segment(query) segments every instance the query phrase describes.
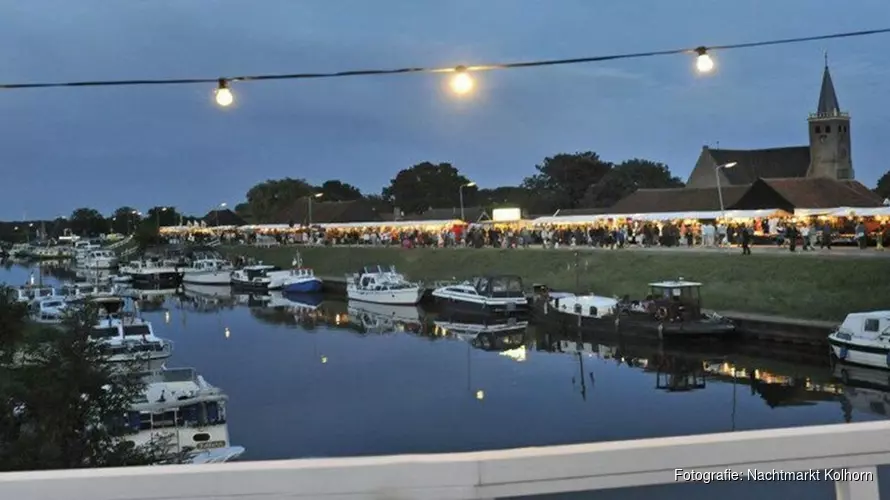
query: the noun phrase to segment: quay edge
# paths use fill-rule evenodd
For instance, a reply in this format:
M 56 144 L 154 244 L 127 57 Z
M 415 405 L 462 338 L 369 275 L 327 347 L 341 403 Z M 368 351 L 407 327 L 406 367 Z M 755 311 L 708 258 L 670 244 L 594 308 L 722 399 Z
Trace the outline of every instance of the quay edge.
M 778 342 L 811 346 L 827 346 L 827 336 L 839 324 L 832 321 L 800 319 L 732 311 L 716 312 L 732 321 L 736 324 L 742 340 Z M 323 288 L 324 293 L 346 296 L 346 277 L 326 277 L 320 276 L 324 283 Z M 424 296 L 423 303 L 432 300 L 431 289 L 427 289 Z

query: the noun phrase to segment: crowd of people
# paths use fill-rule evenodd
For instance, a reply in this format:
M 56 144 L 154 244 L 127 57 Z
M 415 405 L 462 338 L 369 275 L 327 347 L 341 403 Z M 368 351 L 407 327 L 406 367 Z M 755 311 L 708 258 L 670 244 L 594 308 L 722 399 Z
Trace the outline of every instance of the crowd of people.
M 817 219 L 795 220 L 774 218 L 743 222 L 700 221 L 660 222 L 607 222 L 579 225 L 484 224 L 458 225 L 434 228 L 389 228 L 379 227 L 321 228 L 292 228 L 274 231 L 244 231 L 233 229 L 217 234 L 206 232 L 188 234 L 184 237 L 190 242 L 199 243 L 218 238 L 223 244 L 246 244 L 262 246 L 273 246 L 290 244 L 400 246 L 408 248 L 422 247 L 523 248 L 534 246 L 549 248 L 580 246 L 619 248 L 630 246 L 655 247 L 702 247 L 773 245 L 788 247 L 793 252 L 799 247 L 805 251 L 819 247 L 828 249 L 839 242 L 855 244 L 863 249 L 873 245 L 883 249 L 883 243 L 889 236 L 887 223 L 843 220 L 830 221 Z

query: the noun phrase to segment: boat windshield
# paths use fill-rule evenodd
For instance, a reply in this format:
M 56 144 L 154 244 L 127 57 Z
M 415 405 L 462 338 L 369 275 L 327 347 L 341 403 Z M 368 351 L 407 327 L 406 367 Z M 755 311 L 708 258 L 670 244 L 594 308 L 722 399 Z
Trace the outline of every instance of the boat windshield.
M 91 337 L 97 339 L 105 339 L 117 337 L 119 333 L 117 327 L 112 326 L 110 327 L 106 327 L 94 328 L 90 334 Z
M 126 336 L 146 336 L 151 335 L 151 331 L 148 325 L 142 324 L 137 325 L 127 325 L 123 327 L 125 337 Z
M 495 277 L 491 279 L 491 290 L 493 293 L 514 292 L 522 292 L 522 282 L 520 277 Z
M 132 411 L 128 412 L 127 419 L 128 426 L 134 430 L 148 430 L 161 428 L 184 427 L 201 427 L 211 425 L 225 424 L 227 420 L 224 401 L 206 401 L 174 408 L 156 413 Z

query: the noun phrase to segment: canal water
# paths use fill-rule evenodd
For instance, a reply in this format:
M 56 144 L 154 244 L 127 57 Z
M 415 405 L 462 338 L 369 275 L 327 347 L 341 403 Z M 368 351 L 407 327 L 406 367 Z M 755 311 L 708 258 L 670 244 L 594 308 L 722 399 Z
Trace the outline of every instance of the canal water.
M 247 448 L 241 460 L 453 452 L 593 442 L 876 420 L 885 418 L 890 407 L 890 382 L 886 373 L 860 370 L 844 372 L 829 366 L 827 352 L 807 352 L 751 344 L 728 352 L 715 343 L 674 349 L 649 341 L 620 338 L 580 338 L 572 331 L 542 331 L 520 323 L 500 327 L 505 331 L 473 341 L 475 327 L 414 308 L 359 307 L 336 298 L 238 296 L 225 287 L 199 287 L 180 294 L 147 291 L 142 315 L 153 323 L 156 335 L 172 340 L 176 347 L 167 367 L 191 367 L 229 395 L 228 415 L 231 443 Z M 688 485 L 551 496 L 546 498 L 712 498 L 718 494 L 726 498 L 775 497 L 801 493 L 810 498 L 834 498 L 832 483 L 753 484 Z M 21 267 L 0 268 L 0 283 L 22 284 L 38 271 Z M 40 274 L 47 284 L 59 280 L 46 271 Z M 890 475 L 881 474 L 886 485 Z

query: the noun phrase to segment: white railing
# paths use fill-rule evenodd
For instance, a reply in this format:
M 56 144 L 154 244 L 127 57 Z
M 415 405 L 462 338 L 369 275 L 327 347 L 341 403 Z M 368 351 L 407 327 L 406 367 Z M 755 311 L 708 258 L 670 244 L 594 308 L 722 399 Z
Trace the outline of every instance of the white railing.
M 129 243 L 133 238 L 132 236 L 128 236 L 111 244 L 105 248 L 113 250 L 121 247 Z
M 818 471 L 823 477 L 827 468 L 843 476 L 834 482 L 839 500 L 879 500 L 876 466 L 890 463 L 890 421 L 756 431 L 467 453 L 232 463 L 211 465 L 192 465 L 33 472 L 0 474 L 0 499 L 133 500 L 169 499 L 188 500 L 228 498 L 267 500 L 318 499 L 380 500 L 384 499 L 467 500 L 617 488 L 684 482 L 694 475 L 733 471 L 745 477 L 748 471 Z

